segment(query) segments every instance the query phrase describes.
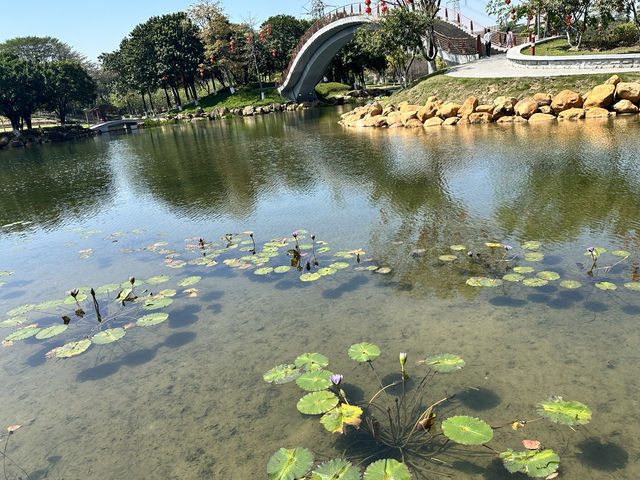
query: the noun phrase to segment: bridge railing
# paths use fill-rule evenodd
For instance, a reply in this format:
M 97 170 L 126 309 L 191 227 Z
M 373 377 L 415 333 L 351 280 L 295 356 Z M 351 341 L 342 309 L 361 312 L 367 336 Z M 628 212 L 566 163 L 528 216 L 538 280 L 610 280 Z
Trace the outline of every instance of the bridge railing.
M 468 37 L 464 38 L 453 38 L 442 35 L 437 32 L 434 32 L 434 40 L 439 50 L 452 54 L 467 55 L 475 55 L 481 53 L 481 46 L 480 37 L 478 36 L 472 38 Z
M 447 7 L 444 7 L 439 10 L 438 15 L 440 19 L 457 26 L 472 35 L 483 35 L 486 31 L 487 27 L 479 23 L 455 10 Z M 494 30 L 492 30 L 492 44 L 502 47 L 506 47 L 506 32 Z M 519 36 L 514 33 L 514 46 L 528 43 L 528 40 Z

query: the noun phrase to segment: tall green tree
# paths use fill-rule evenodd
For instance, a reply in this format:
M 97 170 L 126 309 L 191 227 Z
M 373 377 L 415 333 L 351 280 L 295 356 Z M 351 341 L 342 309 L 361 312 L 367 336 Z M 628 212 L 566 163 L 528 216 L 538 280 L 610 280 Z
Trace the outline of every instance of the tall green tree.
M 31 129 L 31 117 L 36 108 L 45 101 L 44 82 L 43 72 L 41 64 L 21 59 L 13 53 L 0 52 L 0 113 L 8 118 L 14 131 L 21 129 L 24 121 L 27 127 Z
M 0 51 L 4 51 L 9 53 L 13 53 L 21 59 L 31 61 L 46 62 L 66 60 L 72 60 L 83 64 L 87 61 L 85 57 L 70 46 L 56 38 L 48 36 L 46 37 L 29 36 L 25 37 L 19 37 L 8 40 L 0 44 Z
M 283 14 L 269 17 L 260 27 L 264 33 L 266 40 L 266 57 L 268 61 L 264 70 L 271 74 L 275 74 L 284 72 L 288 66 L 292 54 L 298 43 L 310 26 L 310 22 L 304 19 L 298 19 L 290 15 Z M 268 26 L 270 35 L 266 35 Z
M 72 105 L 85 105 L 92 104 L 95 99 L 96 93 L 96 85 L 93 79 L 89 75 L 85 68 L 77 62 L 68 60 L 52 62 L 45 64 L 44 75 L 44 84 L 45 104 L 50 110 L 54 111 L 63 126 L 66 122 L 66 116 L 69 110 Z

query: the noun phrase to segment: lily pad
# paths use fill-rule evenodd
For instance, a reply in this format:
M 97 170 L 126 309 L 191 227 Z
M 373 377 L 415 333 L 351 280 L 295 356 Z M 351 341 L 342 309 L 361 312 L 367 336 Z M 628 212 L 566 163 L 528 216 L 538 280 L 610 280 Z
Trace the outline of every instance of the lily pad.
M 18 307 L 17 307 L 7 312 L 6 311 L 7 316 L 15 316 L 23 314 L 32 310 L 35 308 L 35 304 L 29 304 Z
M 304 353 L 296 358 L 294 362 L 296 367 L 303 368 L 307 370 L 312 370 L 324 368 L 328 365 L 328 358 L 320 353 Z
M 188 277 L 183 280 L 179 283 L 178 284 L 179 287 L 188 287 L 197 283 L 203 278 L 197 275 L 192 276 L 194 277 Z
M 9 271 L 0 271 L 0 277 L 3 277 L 8 276 L 13 274 L 15 272 Z
M 603 290 L 616 290 L 617 286 L 613 283 L 609 282 L 600 282 L 595 284 L 596 288 Z
M 149 278 L 145 282 L 148 284 L 158 284 L 163 283 L 169 281 L 170 277 L 165 275 L 160 275 Z
M 450 248 L 451 250 L 456 251 L 461 251 L 466 250 L 467 247 L 465 245 L 461 245 L 457 244 L 455 245 L 451 245 Z
M 388 274 L 391 272 L 391 268 L 387 267 L 382 267 L 375 270 L 376 273 L 383 274 Z
M 274 269 L 271 267 L 262 267 L 264 268 L 260 268 L 254 271 L 254 274 L 259 275 L 266 275 L 272 272 L 273 272 Z
M 282 364 L 273 368 L 264 374 L 263 378 L 267 383 L 282 384 L 290 382 L 296 379 L 303 373 L 301 369 L 299 369 L 293 364 Z
M 522 281 L 525 277 L 521 274 L 517 273 L 511 273 L 503 276 L 503 280 L 511 282 L 518 282 Z
M 64 303 L 64 300 L 60 299 L 54 299 L 56 300 L 51 300 L 35 305 L 34 309 L 39 311 L 54 308 Z
M 91 340 L 95 344 L 106 344 L 111 343 L 123 337 L 126 332 L 124 328 L 118 327 L 105 330 L 94 335 Z
M 95 293 L 99 295 L 101 294 L 105 294 L 111 292 L 121 289 L 121 285 L 113 283 L 114 284 L 107 284 L 100 287 L 95 290 Z M 130 285 L 129 281 L 126 285 Z
M 592 412 L 586 405 L 576 401 L 566 401 L 560 396 L 553 396 L 548 400 L 539 404 L 538 413 L 548 418 L 552 421 L 556 423 L 571 425 L 586 424 L 591 420 Z
M 459 258 L 455 255 L 442 255 L 438 257 L 439 259 L 440 260 L 444 262 L 449 262 L 457 260 Z
M 330 265 L 329 266 L 329 267 L 337 270 L 342 269 L 348 268 L 349 266 L 349 264 L 345 262 L 335 262 Z
M 501 243 L 493 242 L 486 242 L 485 245 L 492 248 L 501 248 L 503 245 Z
M 331 275 L 335 274 L 338 271 L 334 268 L 330 267 L 323 267 L 325 268 L 320 268 L 317 272 L 318 274 L 322 276 Z
M 470 416 L 460 415 L 448 418 L 442 422 L 442 432 L 450 439 L 458 443 L 466 445 L 480 445 L 486 443 L 492 439 L 493 435 L 493 430 L 486 422 Z
M 308 391 L 315 391 L 324 390 L 330 387 L 332 383 L 328 379 L 334 374 L 328 370 L 315 369 L 306 372 L 296 379 L 296 384 L 302 389 Z
M 142 309 L 147 310 L 154 310 L 158 309 L 163 308 L 173 303 L 173 299 L 164 297 L 166 298 L 148 299 L 143 303 Z
M 542 245 L 538 242 L 534 241 L 528 241 L 521 245 L 521 246 L 523 249 L 530 250 L 536 250 Z
M 358 362 L 365 362 L 373 360 L 380 355 L 380 349 L 376 345 L 366 342 L 355 344 L 350 346 L 348 350 L 348 354 L 350 358 Z
M 625 257 L 629 257 L 631 254 L 630 252 L 623 250 L 616 250 L 611 252 L 611 254 L 615 256 Z
M 320 254 L 323 253 L 327 252 L 331 250 L 331 248 L 327 246 L 323 246 L 325 247 L 321 247 L 316 250 L 316 253 Z
M 361 408 L 353 405 L 341 404 L 338 407 L 330 411 L 323 416 L 320 421 L 329 432 L 343 434 L 345 425 L 350 425 L 358 428 L 361 422 L 361 416 L 363 412 Z
M 338 403 L 338 398 L 334 393 L 327 391 L 316 391 L 306 395 L 299 400 L 297 404 L 297 409 L 304 414 L 315 415 L 324 413 L 335 407 Z
M 624 286 L 628 289 L 636 291 L 640 291 L 640 283 L 634 282 L 629 282 L 624 284 Z
M 554 472 L 558 469 L 560 460 L 558 455 L 550 449 L 546 449 L 541 451 L 534 450 L 522 451 L 514 451 L 510 448 L 505 451 L 500 453 L 500 456 L 506 469 L 512 473 L 524 473 L 531 477 L 545 477 Z
M 159 296 L 164 297 L 172 297 L 176 295 L 177 293 L 178 292 L 174 289 L 165 289 L 158 292 L 158 294 Z
M 446 373 L 458 370 L 464 367 L 465 362 L 462 358 L 457 355 L 453 354 L 440 354 L 429 357 L 425 360 L 425 364 L 437 372 L 442 373 Z
M 26 339 L 36 335 L 41 329 L 41 328 L 33 326 L 29 326 L 18 330 L 12 333 L 5 337 L 4 341 L 14 341 Z
M 291 270 L 291 267 L 289 266 L 279 266 L 274 268 L 274 272 L 280 274 L 285 273 Z
M 514 272 L 523 274 L 526 273 L 531 273 L 535 270 L 534 269 L 533 267 L 520 266 L 513 268 Z
M 304 282 L 316 281 L 317 280 L 322 277 L 321 276 L 321 275 L 317 273 L 305 273 L 300 276 L 300 280 Z
M 333 459 L 318 466 L 311 474 L 311 480 L 360 480 L 360 472 L 358 468 L 345 459 Z
M 560 276 L 557 272 L 551 271 L 542 271 L 536 274 L 537 277 L 548 281 L 552 281 L 556 280 L 560 278 Z
M 480 276 L 482 277 L 471 277 L 466 281 L 467 285 L 479 287 L 495 287 L 499 286 L 503 284 L 502 280 L 498 279 L 490 278 Z
M 87 339 L 82 340 L 68 343 L 60 347 L 55 350 L 55 355 L 59 358 L 67 358 L 78 355 L 84 352 L 88 349 L 91 344 L 91 340 Z
M 524 258 L 527 261 L 532 262 L 536 262 L 541 261 L 544 259 L 544 255 L 542 253 L 536 252 L 529 252 L 525 253 Z
M 572 280 L 564 280 L 559 283 L 561 287 L 569 289 L 575 289 L 580 288 L 582 284 L 580 282 Z
M 67 297 L 64 301 L 63 303 L 68 305 L 75 304 L 77 300 L 78 303 L 87 299 L 87 294 L 83 293 L 79 293 L 74 299 L 72 296 Z
M 364 474 L 364 480 L 410 480 L 411 478 L 408 468 L 405 464 L 401 463 L 394 459 L 383 459 L 372 463 L 368 466 Z
M 26 322 L 28 319 L 25 317 L 12 317 L 8 319 L 1 322 L 0 323 L 0 328 L 3 327 L 10 327 L 17 326 L 21 324 Z
M 35 336 L 35 338 L 40 339 L 45 339 L 50 338 L 64 332 L 68 327 L 68 325 L 61 324 L 59 325 L 54 325 L 43 329 L 38 332 Z
M 523 284 L 527 286 L 538 287 L 540 287 L 548 284 L 548 281 L 544 279 L 540 278 L 528 278 L 524 280 L 523 279 Z
M 157 312 L 150 314 L 146 315 L 138 319 L 136 323 L 138 326 L 145 327 L 155 325 L 163 322 L 167 319 L 169 315 L 167 313 Z
M 304 477 L 313 465 L 313 455 L 311 451 L 305 448 L 300 447 L 293 449 L 288 449 L 282 448 L 275 452 L 270 459 L 267 466 L 267 472 L 269 480 L 292 480 Z

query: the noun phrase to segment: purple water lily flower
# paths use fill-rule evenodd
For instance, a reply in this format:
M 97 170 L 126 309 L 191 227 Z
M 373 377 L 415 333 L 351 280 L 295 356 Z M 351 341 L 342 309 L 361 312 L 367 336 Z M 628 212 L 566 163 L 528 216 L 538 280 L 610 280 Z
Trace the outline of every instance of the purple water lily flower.
M 505 246 L 504 244 L 504 247 L 506 251 L 510 251 L 513 247 L 510 245 L 506 244 Z
M 590 247 L 589 249 L 588 247 L 588 252 L 593 253 L 594 253 L 595 248 L 594 247 Z
M 333 385 L 338 386 L 339 386 L 343 379 L 343 375 L 341 374 L 333 374 L 333 375 L 329 377 L 329 379 Z
M 298 234 L 298 232 L 296 231 L 292 233 L 293 238 L 297 238 Z
M 76 289 L 74 289 L 70 291 L 70 295 L 74 298 L 79 294 L 79 291 L 76 287 Z
M 131 276 L 130 275 L 129 280 L 129 281 L 132 286 L 135 282 L 135 277 Z
M 472 251 L 468 251 L 467 254 L 467 256 L 472 257 L 473 257 L 473 253 Z

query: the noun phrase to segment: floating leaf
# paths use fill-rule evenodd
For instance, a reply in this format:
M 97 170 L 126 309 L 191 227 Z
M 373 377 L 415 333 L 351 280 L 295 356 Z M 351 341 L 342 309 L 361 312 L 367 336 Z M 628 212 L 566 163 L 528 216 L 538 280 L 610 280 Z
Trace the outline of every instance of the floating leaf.
M 451 245 L 450 248 L 451 250 L 456 251 L 461 251 L 466 250 L 467 247 L 464 245 L 457 244 L 455 245 Z
M 292 450 L 283 448 L 279 449 L 270 459 L 267 466 L 267 472 L 269 480 L 292 480 L 304 477 L 313 465 L 313 455 L 311 451 L 305 448 L 299 447 Z
M 411 478 L 409 471 L 406 465 L 403 464 L 394 459 L 383 459 L 372 463 L 368 466 L 364 474 L 364 480 L 410 480 Z
M 345 262 L 336 262 L 328 266 L 336 270 L 348 268 L 349 266 L 349 264 Z
M 332 384 L 329 379 L 334 373 L 325 370 L 315 369 L 304 373 L 296 379 L 296 384 L 302 389 L 308 391 L 315 391 L 324 390 L 330 387 Z
M 359 469 L 346 460 L 342 459 L 333 459 L 318 466 L 311 474 L 311 480 L 360 480 L 360 473 Z
M 597 258 L 602 254 L 606 252 L 607 250 L 604 248 L 598 247 L 593 249 L 593 252 L 591 252 L 587 250 L 584 254 L 586 256 L 591 256 Z
M 366 342 L 355 344 L 350 346 L 348 350 L 348 354 L 350 358 L 358 362 L 365 362 L 373 360 L 380 355 L 380 349 L 376 345 Z
M 427 358 L 424 363 L 437 372 L 442 373 L 447 373 L 453 371 L 458 370 L 464 367 L 465 362 L 462 358 L 457 355 L 451 354 L 439 354 Z
M 327 391 L 316 391 L 306 395 L 299 400 L 297 404 L 297 408 L 301 413 L 306 414 L 313 415 L 325 413 L 335 407 L 338 403 L 338 398 L 334 393 Z
M 510 273 L 512 274 L 507 274 L 503 276 L 503 280 L 511 282 L 517 282 L 521 281 L 525 278 L 522 274 L 516 273 Z
M 169 298 L 157 298 L 153 299 L 147 299 L 144 303 L 141 309 L 148 310 L 153 310 L 163 308 L 173 303 L 173 299 Z
M 540 451 L 535 451 L 531 450 L 518 452 L 509 449 L 499 454 L 506 469 L 512 473 L 524 473 L 531 477 L 544 477 L 556 471 L 559 465 L 559 456 L 551 450 L 547 449 Z
M 317 280 L 322 276 L 317 273 L 305 273 L 300 276 L 300 280 L 304 282 L 316 281 Z
M 316 252 L 319 254 L 327 252 L 331 250 L 331 248 L 327 246 L 325 246 L 317 249 Z
M 329 267 L 323 267 L 325 268 L 320 268 L 317 273 L 322 276 L 331 275 L 335 274 L 337 271 L 336 269 Z
M 126 332 L 124 328 L 119 327 L 105 330 L 94 335 L 91 340 L 95 344 L 107 344 L 115 341 L 123 337 Z
M 35 308 L 35 304 L 29 304 L 18 307 L 17 307 L 7 312 L 6 311 L 7 316 L 15 316 L 23 314 L 32 310 Z
M 146 280 L 147 285 L 148 284 L 158 284 L 163 283 L 169 281 L 170 277 L 165 275 L 159 275 L 150 278 Z
M 285 273 L 291 270 L 291 267 L 289 266 L 279 266 L 275 268 L 274 267 L 274 272 L 280 274 Z
M 358 428 L 361 422 L 362 409 L 356 406 L 345 404 L 340 404 L 338 407 L 328 412 L 321 418 L 321 422 L 328 431 L 332 433 L 344 434 L 344 425 L 350 425 Z
M 0 327 L 11 327 L 19 325 L 26 322 L 28 318 L 24 317 L 12 317 L 8 319 L 1 322 L 0 323 Z
M 521 245 L 521 247 L 524 249 L 529 250 L 536 250 L 540 247 L 540 243 L 535 241 L 528 241 Z
M 503 245 L 501 243 L 493 242 L 486 242 L 485 245 L 492 248 L 501 248 Z
M 540 287 L 548 284 L 548 281 L 544 279 L 540 278 L 528 278 L 524 280 L 523 279 L 523 284 L 527 286 L 538 287 Z
M 61 325 L 56 325 L 44 328 L 38 332 L 34 337 L 40 340 L 50 338 L 59 334 L 68 329 L 68 325 L 60 324 Z
M 540 442 L 536 440 L 522 440 L 522 442 L 521 442 L 526 449 L 531 450 L 536 450 L 540 448 L 541 442 Z
M 303 373 L 301 369 L 296 368 L 295 364 L 282 364 L 273 368 L 264 374 L 263 378 L 267 383 L 282 384 L 290 382 L 296 379 Z
M 82 353 L 88 349 L 91 344 L 91 340 L 87 339 L 82 340 L 68 343 L 62 346 L 55 349 L 55 355 L 59 358 L 68 358 Z
M 615 256 L 625 257 L 629 257 L 631 254 L 630 252 L 623 250 L 616 250 L 611 252 L 611 254 Z
M 640 291 L 640 283 L 634 282 L 629 282 L 624 284 L 624 286 L 628 289 L 636 291 Z
M 183 287 L 190 286 L 195 284 L 199 282 L 202 278 L 201 276 L 191 276 L 184 279 L 180 282 L 179 281 L 178 286 Z
M 54 308 L 64 303 L 64 300 L 60 299 L 54 299 L 56 300 L 51 300 L 35 305 L 34 309 L 39 311 Z
M 487 423 L 474 417 L 460 415 L 448 418 L 442 422 L 442 430 L 445 436 L 458 443 L 466 445 L 480 445 L 486 443 L 492 439 L 493 435 L 493 431 Z
M 3 277 L 8 276 L 13 274 L 15 272 L 9 271 L 0 271 L 0 277 Z
M 77 300 L 78 303 L 87 299 L 87 295 L 84 293 L 80 293 L 75 297 L 77 298 L 72 298 L 74 297 L 70 296 L 65 299 L 63 303 L 68 305 L 75 304 Z
M 5 337 L 4 341 L 14 341 L 21 340 L 32 337 L 38 333 L 42 329 L 34 326 L 27 326 L 12 333 Z
M 166 313 L 157 312 L 150 314 L 146 315 L 138 319 L 136 323 L 137 325 L 143 327 L 155 325 L 163 322 L 170 316 Z
M 262 267 L 264 268 L 260 268 L 254 271 L 254 274 L 259 275 L 265 275 L 270 273 L 274 270 L 273 269 L 272 267 Z
M 158 292 L 158 294 L 159 298 L 164 297 L 172 297 L 176 295 L 177 293 L 178 292 L 174 289 L 165 289 Z
M 121 288 L 120 284 L 116 284 L 115 283 L 111 284 L 103 285 L 95 290 L 95 293 L 99 295 L 119 290 Z M 130 283 L 127 284 L 130 285 Z
M 609 282 L 600 282 L 595 284 L 596 288 L 603 290 L 616 290 L 617 286 L 613 283 Z
M 590 421 L 592 414 L 591 410 L 585 405 L 576 401 L 566 401 L 560 396 L 552 396 L 549 400 L 540 403 L 539 414 L 547 417 L 552 421 L 556 423 L 571 425 L 586 424 Z
M 304 353 L 296 358 L 295 365 L 300 368 L 304 368 L 307 370 L 311 370 L 323 368 L 328 365 L 328 358 L 320 353 Z
M 513 268 L 514 272 L 515 272 L 523 274 L 526 273 L 530 273 L 534 271 L 534 268 L 532 267 L 520 266 Z
M 6 428 L 9 433 L 12 433 L 21 428 L 21 425 L 19 425 L 15 424 L 17 425 L 12 425 Z
M 499 286 L 503 284 L 502 280 L 498 279 L 494 279 L 480 276 L 481 277 L 472 277 L 466 280 L 467 285 L 478 287 L 495 287 Z
M 527 261 L 532 262 L 536 262 L 541 261 L 544 259 L 544 255 L 542 253 L 536 252 L 529 252 L 525 253 L 524 258 Z
M 458 257 L 454 255 L 442 255 L 438 257 L 439 259 L 440 260 L 444 262 L 449 262 L 454 261 L 458 259 Z
M 564 280 L 559 283 L 560 286 L 564 288 L 571 289 L 575 289 L 579 288 L 582 284 L 580 282 L 572 280 Z
M 187 262 L 182 260 L 175 260 L 177 261 L 167 262 L 166 266 L 170 268 L 182 268 L 186 266 L 187 264 Z
M 545 280 L 550 281 L 556 280 L 560 278 L 560 276 L 557 272 L 551 271 L 542 271 L 536 274 L 537 277 Z

